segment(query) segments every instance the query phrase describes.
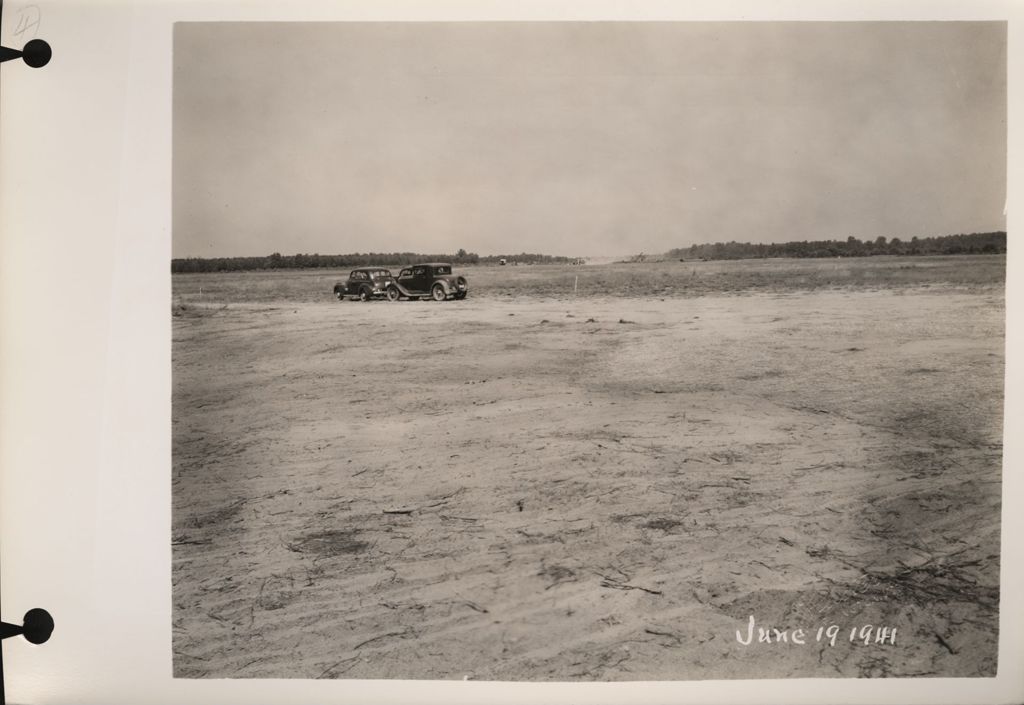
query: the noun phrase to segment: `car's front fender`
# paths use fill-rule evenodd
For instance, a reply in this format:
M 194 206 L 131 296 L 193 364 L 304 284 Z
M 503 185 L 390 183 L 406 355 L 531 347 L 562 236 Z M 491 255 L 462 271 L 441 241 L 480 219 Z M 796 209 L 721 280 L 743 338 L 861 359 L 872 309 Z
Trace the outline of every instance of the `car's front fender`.
M 400 293 L 402 295 L 408 297 L 417 296 L 418 294 L 413 293 L 407 289 L 397 281 L 394 281 L 389 283 L 388 287 L 394 286 Z

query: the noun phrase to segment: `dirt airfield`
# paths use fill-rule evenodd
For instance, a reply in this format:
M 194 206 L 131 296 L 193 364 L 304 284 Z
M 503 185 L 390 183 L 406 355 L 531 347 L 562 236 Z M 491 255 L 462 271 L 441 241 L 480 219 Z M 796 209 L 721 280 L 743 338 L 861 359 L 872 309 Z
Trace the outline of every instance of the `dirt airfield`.
M 335 302 L 329 291 L 339 272 L 174 276 L 173 337 L 173 669 L 177 677 L 376 678 L 573 681 L 788 677 L 992 676 L 997 664 L 1004 314 L 1002 257 L 914 259 L 942 274 L 923 276 L 902 257 L 848 265 L 884 273 L 813 285 L 824 265 L 799 263 L 803 285 L 715 290 L 668 286 L 663 269 L 649 268 L 658 291 L 636 295 L 590 284 L 620 271 L 564 267 L 493 270 L 493 278 L 556 277 L 561 289 L 532 294 L 529 286 L 485 284 L 492 270 L 467 268 L 471 291 L 465 302 Z M 750 283 L 764 263 L 708 263 L 701 272 Z M 774 639 L 744 644 L 751 615 Z

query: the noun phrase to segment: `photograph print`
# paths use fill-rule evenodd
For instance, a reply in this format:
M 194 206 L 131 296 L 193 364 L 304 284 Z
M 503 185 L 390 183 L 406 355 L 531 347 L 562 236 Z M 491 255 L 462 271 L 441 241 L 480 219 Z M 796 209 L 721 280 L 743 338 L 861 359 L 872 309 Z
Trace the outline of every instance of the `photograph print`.
M 173 673 L 176 678 L 398 679 L 575 682 L 782 678 L 993 677 L 998 670 L 1006 258 L 1007 24 L 953 22 L 179 22 L 174 26 L 172 244 L 172 567 Z

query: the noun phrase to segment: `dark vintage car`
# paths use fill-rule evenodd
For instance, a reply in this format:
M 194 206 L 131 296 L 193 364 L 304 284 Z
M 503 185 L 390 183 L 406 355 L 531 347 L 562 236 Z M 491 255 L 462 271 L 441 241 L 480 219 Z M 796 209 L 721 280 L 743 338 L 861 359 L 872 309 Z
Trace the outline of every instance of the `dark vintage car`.
M 402 269 L 397 278 L 387 286 L 387 298 L 392 301 L 405 298 L 414 300 L 428 296 L 437 301 L 442 301 L 449 298 L 464 299 L 468 292 L 468 285 L 465 277 L 453 274 L 451 263 L 424 263 Z
M 394 280 L 390 271 L 379 267 L 365 267 L 352 270 L 347 280 L 336 283 L 334 287 L 334 295 L 340 301 L 344 301 L 348 297 L 355 297 L 362 301 L 368 301 L 374 298 L 380 298 L 386 296 L 388 287 Z

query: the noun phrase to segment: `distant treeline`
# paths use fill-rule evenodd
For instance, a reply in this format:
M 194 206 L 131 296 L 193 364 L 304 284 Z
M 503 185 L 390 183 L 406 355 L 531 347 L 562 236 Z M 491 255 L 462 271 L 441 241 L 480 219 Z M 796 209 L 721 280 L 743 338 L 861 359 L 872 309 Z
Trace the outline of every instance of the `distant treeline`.
M 801 241 L 763 244 L 734 242 L 694 245 L 687 248 L 674 248 L 664 256 L 673 259 L 740 259 L 782 257 L 801 258 L 837 257 L 857 257 L 883 255 L 941 255 L 964 254 L 1006 254 L 1006 231 L 995 232 L 963 234 L 920 238 L 915 236 L 906 241 L 895 237 L 889 240 L 884 237 L 863 241 L 851 236 L 845 240 Z
M 498 264 L 501 259 L 524 264 L 557 263 L 570 263 L 573 258 L 529 253 L 483 256 L 460 249 L 456 254 L 425 254 L 406 252 L 384 253 L 358 253 L 338 255 L 305 254 L 287 255 L 276 253 L 262 257 L 196 258 L 184 258 L 172 259 L 171 265 L 172 273 L 185 273 L 312 268 L 344 268 L 380 265 L 408 265 L 426 262 L 445 262 L 458 265 L 481 264 Z

